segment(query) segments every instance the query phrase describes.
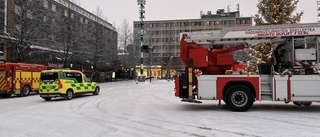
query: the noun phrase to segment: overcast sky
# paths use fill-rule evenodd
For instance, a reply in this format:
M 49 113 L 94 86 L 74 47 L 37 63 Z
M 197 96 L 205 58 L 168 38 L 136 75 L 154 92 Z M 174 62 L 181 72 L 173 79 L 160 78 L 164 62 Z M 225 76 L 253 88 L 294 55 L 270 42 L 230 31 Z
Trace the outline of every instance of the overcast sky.
M 206 12 L 211 10 L 214 14 L 217 9 L 227 9 L 227 5 L 231 5 L 231 11 L 235 11 L 237 3 L 241 4 L 240 5 L 240 14 L 243 16 L 251 16 L 255 14 L 258 10 L 256 6 L 258 0 L 146 0 L 146 21 L 159 20 L 189 19 L 195 19 L 200 18 L 200 11 Z M 132 26 L 133 21 L 139 21 L 139 5 L 137 4 L 137 0 L 80 0 L 80 5 L 90 12 L 95 11 L 98 7 L 102 10 L 103 14 L 109 22 L 117 27 L 121 25 L 125 18 Z M 298 4 L 297 12 L 302 11 L 305 13 L 302 17 L 302 23 L 313 23 L 317 21 L 317 0 L 301 0 Z

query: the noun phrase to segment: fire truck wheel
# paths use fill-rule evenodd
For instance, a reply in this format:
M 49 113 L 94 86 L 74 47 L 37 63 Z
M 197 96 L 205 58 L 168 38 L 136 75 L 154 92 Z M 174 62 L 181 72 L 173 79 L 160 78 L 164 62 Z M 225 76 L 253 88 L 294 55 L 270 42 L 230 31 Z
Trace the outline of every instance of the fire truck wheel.
M 29 95 L 31 90 L 29 86 L 24 86 L 20 92 L 20 96 L 28 96 Z
M 294 102 L 292 103 L 298 106 L 304 105 L 303 104 L 303 102 Z
M 67 90 L 65 98 L 67 100 L 71 100 L 73 97 L 73 92 L 71 90 Z
M 225 102 L 230 110 L 235 111 L 245 111 L 249 109 L 250 109 L 253 104 L 254 101 L 254 97 L 252 91 L 247 87 L 243 85 L 235 85 L 231 87 L 227 90 L 227 91 L 225 95 Z
M 309 106 L 313 103 L 311 102 L 303 102 L 303 105 L 305 106 Z
M 42 98 L 46 101 L 49 101 L 53 98 L 51 97 L 44 97 Z
M 11 97 L 11 94 L 0 94 L 0 97 L 3 98 L 7 98 Z
M 96 87 L 93 93 L 93 95 L 99 95 L 100 90 L 99 87 Z

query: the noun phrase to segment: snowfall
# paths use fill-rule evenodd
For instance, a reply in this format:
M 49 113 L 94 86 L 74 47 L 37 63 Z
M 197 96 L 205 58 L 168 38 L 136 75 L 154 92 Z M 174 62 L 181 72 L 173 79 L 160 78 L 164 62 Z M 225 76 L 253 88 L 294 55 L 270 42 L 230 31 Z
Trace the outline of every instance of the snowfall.
M 297 106 L 292 103 L 261 101 L 256 101 L 251 109 L 245 112 L 233 112 L 229 110 L 223 101 L 220 107 L 218 101 L 205 101 L 201 104 L 196 104 L 181 102 L 179 98 L 175 97 L 173 89 L 174 85 L 174 81 L 160 80 L 155 80 L 151 82 L 137 83 L 134 81 L 123 81 L 104 83 L 100 83 L 101 91 L 97 97 L 90 94 L 74 98 L 68 101 L 60 98 L 53 99 L 52 101 L 45 101 L 36 94 L 25 97 L 0 98 L 0 136 L 3 137 L 231 137 L 268 137 L 272 136 L 289 137 L 313 137 L 320 137 L 320 103 L 313 103 L 310 107 L 302 106 Z

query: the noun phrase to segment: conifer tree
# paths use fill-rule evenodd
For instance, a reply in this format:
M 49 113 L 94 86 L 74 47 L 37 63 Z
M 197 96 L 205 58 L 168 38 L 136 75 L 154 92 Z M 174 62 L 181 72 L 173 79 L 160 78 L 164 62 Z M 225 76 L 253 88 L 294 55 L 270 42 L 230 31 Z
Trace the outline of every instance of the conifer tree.
M 287 24 L 292 24 L 299 23 L 303 14 L 303 12 L 296 12 L 297 5 L 299 1 L 300 0 L 259 0 L 258 5 L 257 3 L 258 13 L 253 16 L 253 19 L 256 25 L 257 26 L 266 25 Z M 278 45 L 274 43 L 260 43 L 250 48 L 249 53 L 249 57 L 250 55 L 253 59 L 254 60 L 250 60 L 247 64 L 248 69 L 252 71 L 256 71 L 256 65 L 262 63 L 271 63 L 273 60 L 272 56 L 274 48 Z

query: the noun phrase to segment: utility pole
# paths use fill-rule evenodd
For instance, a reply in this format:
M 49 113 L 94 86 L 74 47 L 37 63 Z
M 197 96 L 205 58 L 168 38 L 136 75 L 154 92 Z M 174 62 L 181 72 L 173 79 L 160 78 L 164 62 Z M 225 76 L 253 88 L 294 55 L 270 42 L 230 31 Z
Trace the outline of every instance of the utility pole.
M 141 49 L 143 49 L 144 33 L 144 29 L 145 9 L 146 0 L 138 0 L 138 5 L 140 5 L 140 41 L 141 57 L 140 73 L 140 74 L 138 78 L 138 81 L 141 82 L 145 82 L 145 77 L 143 73 L 143 52 L 145 52 Z

